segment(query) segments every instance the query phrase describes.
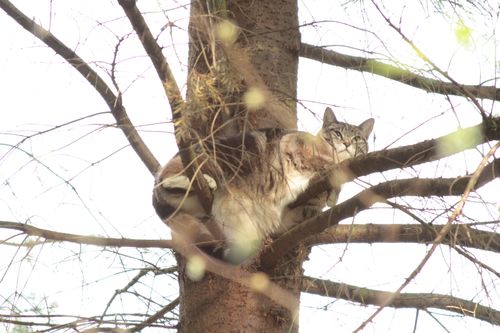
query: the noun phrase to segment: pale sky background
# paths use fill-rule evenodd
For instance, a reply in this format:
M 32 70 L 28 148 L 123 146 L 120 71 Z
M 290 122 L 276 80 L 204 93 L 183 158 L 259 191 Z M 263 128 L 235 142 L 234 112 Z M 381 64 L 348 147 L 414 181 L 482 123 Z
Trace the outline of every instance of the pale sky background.
M 41 43 L 0 12 L 0 150 L 0 220 L 29 223 L 47 229 L 90 235 L 136 238 L 169 238 L 168 229 L 157 218 L 151 205 L 152 177 L 129 146 L 121 131 L 109 125 L 115 123 L 105 105 L 95 91 L 79 74 Z M 452 97 L 453 109 L 444 96 L 431 94 L 382 78 L 301 59 L 299 71 L 299 128 L 314 132 L 320 128 L 319 120 L 326 105 L 333 106 L 338 118 L 357 124 L 369 117 L 375 117 L 375 136 L 370 139 L 371 150 L 379 150 L 392 143 L 393 147 L 440 136 L 456 129 L 479 123 L 478 111 L 463 99 Z M 17 291 L 57 306 L 54 313 L 91 315 L 100 314 L 116 288 L 123 288 L 144 264 L 138 258 L 166 268 L 175 263 L 169 252 L 156 250 L 106 249 L 57 243 L 34 247 L 30 249 L 0 245 L 0 313 L 5 313 L 11 301 L 24 310 L 29 303 L 13 293 Z M 498 12 L 489 17 L 461 16 L 464 25 L 470 28 L 471 38 L 465 42 L 457 41 L 456 32 L 461 23 L 457 14 L 442 15 L 413 1 L 403 7 L 400 2 L 391 2 L 390 16 L 432 61 L 461 83 L 476 84 L 499 76 L 499 29 Z M 354 3 L 343 6 L 337 1 L 300 1 L 300 23 L 321 22 L 301 29 L 302 41 L 312 44 L 331 45 L 338 52 L 361 55 L 356 48 L 369 50 L 382 61 L 391 57 L 416 68 L 427 68 L 419 58 L 365 1 L 367 12 L 361 15 L 361 5 Z M 116 1 L 53 1 L 51 10 L 48 1 L 33 0 L 13 2 L 86 59 L 93 63 L 105 78 L 117 39 L 132 31 Z M 419 263 L 429 248 L 424 246 L 395 244 L 341 245 L 315 247 L 306 266 L 306 275 L 388 291 L 396 289 Z M 167 122 L 171 116 L 163 91 L 152 66 L 135 38 L 129 37 L 123 44 L 118 57 L 118 79 L 129 115 L 150 148 L 162 164 L 177 151 L 171 128 Z M 500 309 L 500 282 L 492 275 L 483 272 L 482 280 L 475 267 L 447 247 L 442 247 L 405 291 L 450 294 Z M 351 332 L 376 309 L 334 299 L 303 295 L 300 332 Z M 186 30 L 190 11 L 177 2 L 139 1 L 139 7 L 148 13 L 146 19 L 155 33 L 170 20 L 176 25 L 160 34 L 161 44 L 166 45 L 165 53 L 182 87 L 186 76 Z M 383 175 L 394 178 L 455 176 L 474 171 L 481 155 L 471 151 L 440 162 L 406 171 L 396 170 Z M 431 311 L 437 320 L 421 310 L 416 332 L 445 332 L 438 320 L 451 332 L 494 332 L 499 330 L 486 323 L 440 311 Z M 386 308 L 364 332 L 412 332 L 416 311 Z M 473 194 L 474 203 L 466 204 L 465 212 L 482 221 L 498 219 L 500 183 L 498 179 L 480 191 L 481 199 L 492 204 L 486 209 Z M 145 278 L 136 289 L 165 305 L 177 296 L 175 280 L 168 277 Z M 355 223 L 410 223 L 410 218 L 381 206 L 356 216 Z M 113 304 L 114 313 L 143 311 L 147 306 L 132 296 L 125 296 Z M 457 202 L 456 197 L 445 201 L 404 199 L 399 201 L 430 209 Z M 16 150 L 11 148 L 25 136 L 83 117 L 87 118 L 25 141 Z M 485 262 L 500 272 L 499 258 L 480 251 L 472 251 Z M 341 195 L 341 201 L 353 195 L 363 184 L 348 185 Z M 22 242 L 22 237 L 9 238 L 17 233 L 0 230 L 0 240 Z M 483 106 L 499 117 L 498 105 L 485 101 Z M 378 174 L 363 178 L 372 184 L 384 180 Z M 157 11 L 164 2 L 176 9 L 162 13 Z M 421 213 L 421 217 L 428 221 L 430 215 Z

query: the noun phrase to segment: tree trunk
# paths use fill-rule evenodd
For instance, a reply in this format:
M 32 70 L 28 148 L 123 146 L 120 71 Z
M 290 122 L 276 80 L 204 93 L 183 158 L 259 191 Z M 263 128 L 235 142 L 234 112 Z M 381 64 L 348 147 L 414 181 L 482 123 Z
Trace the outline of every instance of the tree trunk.
M 264 294 L 256 292 L 252 289 L 241 284 L 224 278 L 216 274 L 205 272 L 204 278 L 198 281 L 191 280 L 186 272 L 187 260 L 177 253 L 180 293 L 179 332 L 293 332 L 298 332 L 298 311 L 294 313 L 289 309 L 277 304 Z M 308 249 L 299 247 L 283 258 L 273 271 L 267 273 L 270 280 L 288 292 L 294 298 L 296 305 L 299 303 L 303 272 L 302 266 L 309 253 Z M 246 270 L 253 272 L 259 269 L 258 265 L 254 265 Z
M 251 0 L 237 1 L 226 1 L 214 0 L 205 2 L 193 1 L 191 7 L 188 100 L 183 116 L 187 121 L 190 138 L 233 133 L 254 128 L 275 127 L 296 128 L 296 91 L 299 42 L 297 0 L 255 1 Z M 177 254 L 179 267 L 180 307 L 179 332 L 298 332 L 297 315 L 272 301 L 267 297 L 235 282 L 207 272 L 201 281 L 192 281 L 186 273 L 186 259 Z M 271 272 L 266 272 L 271 280 L 292 294 L 298 303 L 303 272 L 302 265 L 308 254 L 306 249 L 298 249 L 287 257 Z M 240 28 L 234 43 L 230 45 L 217 39 L 217 29 L 227 18 Z M 253 109 L 241 102 L 247 90 L 256 86 L 264 91 L 265 105 Z M 258 264 L 254 264 L 248 271 L 259 271 Z
M 296 128 L 296 105 L 298 58 L 300 39 L 298 28 L 298 8 L 295 0 L 260 1 L 228 1 L 227 7 L 221 4 L 226 0 L 212 0 L 210 1 L 193 1 L 191 6 L 189 58 L 188 101 L 184 114 L 187 118 L 192 130 L 202 137 L 208 137 L 214 134 L 233 134 L 254 128 L 268 128 L 273 127 Z M 247 109 L 242 97 L 250 88 L 258 88 L 264 90 L 264 104 L 256 109 Z M 234 44 L 221 41 L 218 37 L 219 27 L 225 22 L 233 22 L 238 27 Z M 207 3 L 211 4 L 212 8 L 207 8 Z M 214 133 L 214 129 L 221 129 Z

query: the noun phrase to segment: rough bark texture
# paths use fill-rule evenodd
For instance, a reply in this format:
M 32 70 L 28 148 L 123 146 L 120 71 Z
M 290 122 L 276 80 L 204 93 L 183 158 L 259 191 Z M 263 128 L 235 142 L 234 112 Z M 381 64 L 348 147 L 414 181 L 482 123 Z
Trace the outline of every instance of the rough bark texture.
M 190 37 L 188 102 L 185 114 L 188 118 L 192 129 L 203 137 L 221 133 L 228 135 L 255 128 L 279 127 L 284 128 L 296 128 L 296 104 L 298 57 L 300 38 L 298 30 L 298 12 L 296 0 L 258 1 L 240 0 L 221 5 L 224 1 L 192 2 L 189 32 Z M 238 27 L 234 43 L 221 41 L 218 35 L 218 27 L 225 22 L 233 22 Z M 253 109 L 245 105 L 243 95 L 253 88 L 258 88 L 264 97 L 264 103 Z
M 297 332 L 297 326 L 288 310 L 277 304 L 264 295 L 256 292 L 236 282 L 223 278 L 218 275 L 207 272 L 201 281 L 193 281 L 186 275 L 186 262 L 184 258 L 178 257 L 179 267 L 179 282 L 181 294 L 179 332 Z M 300 283 L 302 283 L 302 273 L 299 279 L 295 279 L 293 286 L 296 290 L 297 298 L 300 294 Z
M 298 30 L 298 11 L 296 1 L 292 0 L 258 1 L 246 0 L 244 1 L 231 1 L 230 9 L 234 19 L 247 33 L 243 33 L 241 46 L 248 50 L 248 55 L 251 63 L 263 80 L 266 86 L 279 101 L 285 104 L 287 111 L 294 111 L 286 116 L 293 120 L 293 127 L 296 128 L 296 107 L 298 56 L 298 50 L 300 42 Z M 252 120 L 257 127 L 273 127 L 277 125 L 269 116 L 266 109 L 260 109 Z
M 299 44 L 297 0 L 257 1 L 246 0 L 242 1 L 225 1 L 192 2 L 190 31 L 189 82 L 187 107 L 184 111 L 192 138 L 194 132 L 198 139 L 222 133 L 240 132 L 251 128 L 280 127 L 294 128 L 296 124 L 296 113 L 295 109 L 298 54 L 289 50 L 297 50 Z M 180 301 L 179 332 L 298 332 L 298 323 L 290 311 L 278 305 L 265 296 L 237 283 L 207 272 L 201 281 L 192 281 L 186 274 L 186 259 L 177 254 L 179 269 Z M 303 272 L 302 265 L 308 254 L 307 250 L 299 248 L 288 255 L 271 271 L 266 272 L 271 280 L 290 292 L 298 300 L 300 296 Z M 235 43 L 231 45 L 220 43 L 215 35 L 216 25 L 228 18 L 239 27 L 239 33 Z M 253 85 L 265 90 L 266 101 L 265 106 L 249 110 L 242 101 L 242 97 Z M 255 264 L 247 270 L 258 271 L 258 257 Z M 278 120 L 285 115 L 286 122 Z
M 290 309 L 278 304 L 270 299 L 265 293 L 256 292 L 252 289 L 234 281 L 226 279 L 217 274 L 206 272 L 202 280 L 194 281 L 188 277 L 185 258 L 177 253 L 176 257 L 179 264 L 180 308 L 179 332 L 298 332 L 298 313 L 293 314 Z M 272 271 L 266 272 L 271 281 L 281 287 L 293 297 L 293 302 L 299 303 L 302 286 L 303 272 L 302 265 L 310 251 L 301 245 L 283 258 Z M 256 264 L 246 268 L 246 272 L 255 273 L 260 265 Z

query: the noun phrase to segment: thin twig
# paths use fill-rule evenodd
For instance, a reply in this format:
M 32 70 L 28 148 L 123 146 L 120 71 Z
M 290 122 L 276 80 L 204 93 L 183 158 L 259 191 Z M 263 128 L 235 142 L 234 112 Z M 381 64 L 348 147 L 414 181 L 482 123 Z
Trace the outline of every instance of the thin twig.
M 378 184 L 361 192 L 347 200 L 326 211 L 315 217 L 303 222 L 289 230 L 274 241 L 272 245 L 265 250 L 261 256 L 262 267 L 271 268 L 278 262 L 278 260 L 301 242 L 309 237 L 320 233 L 330 227 L 336 225 L 342 220 L 351 216 L 370 207 L 377 202 L 384 202 L 386 199 L 403 195 L 418 195 L 422 196 L 439 195 L 443 196 L 454 195 L 461 195 L 466 189 L 463 185 L 467 186 L 473 178 L 474 180 L 474 190 L 479 187 L 500 176 L 499 170 L 500 166 L 500 159 L 495 159 L 492 163 L 488 164 L 480 173 L 462 177 L 447 179 L 414 179 L 394 180 Z M 414 186 L 415 185 L 422 185 L 422 187 Z
M 202 174 L 196 172 L 198 165 L 195 154 L 192 150 L 192 142 L 186 139 L 181 128 L 186 120 L 182 118 L 182 111 L 185 106 L 182 96 L 170 67 L 163 54 L 161 48 L 156 41 L 136 4 L 136 0 L 118 0 L 119 4 L 121 5 L 145 50 L 152 62 L 160 79 L 171 108 L 173 121 L 177 143 L 182 162 L 185 167 L 188 178 L 193 180 L 193 187 L 200 200 L 199 201 L 207 213 L 210 213 L 213 199 L 212 193 Z
M 150 270 L 148 269 L 141 269 L 127 284 L 124 288 L 116 289 L 114 293 L 107 303 L 100 317 L 99 323 L 102 323 L 104 319 L 109 308 L 117 296 L 125 292 L 126 292 L 137 283 L 138 283 L 141 278 L 147 274 Z
M 406 43 L 414 50 L 418 57 L 419 57 L 426 62 L 436 71 L 451 82 L 457 89 L 461 91 L 463 96 L 467 97 L 476 107 L 480 113 L 483 119 L 488 118 L 487 113 L 472 93 L 467 90 L 463 85 L 461 85 L 446 72 L 441 69 L 428 57 L 403 33 L 401 29 L 396 26 L 383 12 L 374 0 L 370 0 L 376 9 L 383 18 L 393 30 L 397 32 Z
M 117 123 L 118 127 L 122 130 L 130 144 L 134 150 L 148 169 L 154 175 L 159 169 L 160 165 L 149 149 L 145 144 L 130 120 L 123 105 L 120 97 L 115 96 L 111 89 L 99 75 L 79 56 L 51 33 L 36 23 L 19 10 L 8 0 L 0 0 L 0 7 L 21 26 L 44 43 L 63 58 L 87 80 L 101 96 L 108 106 Z
M 386 306 L 392 302 L 401 292 L 421 271 L 433 254 L 437 248 L 442 242 L 449 232 L 452 226 L 452 224 L 461 213 L 464 206 L 470 193 L 475 187 L 480 177 L 483 170 L 487 165 L 488 160 L 496 151 L 500 146 L 500 142 L 495 144 L 481 161 L 478 167 L 469 180 L 467 185 L 462 195 L 461 199 L 448 219 L 447 223 L 444 226 L 435 239 L 432 246 L 419 264 L 405 280 L 400 286 L 399 288 L 392 293 L 382 302 L 379 308 L 354 331 L 354 333 L 359 332 L 379 314 L 384 308 Z
M 157 321 L 163 317 L 169 312 L 171 312 L 174 308 L 178 306 L 180 302 L 180 298 L 178 297 L 165 306 L 157 312 L 148 318 L 146 320 L 130 329 L 131 332 L 136 332 L 140 331 L 145 328 L 150 326 Z

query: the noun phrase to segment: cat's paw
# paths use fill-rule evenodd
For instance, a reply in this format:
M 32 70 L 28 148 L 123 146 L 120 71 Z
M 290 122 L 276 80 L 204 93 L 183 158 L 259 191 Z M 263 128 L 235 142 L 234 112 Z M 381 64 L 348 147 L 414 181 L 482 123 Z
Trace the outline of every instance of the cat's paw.
M 338 200 L 338 198 L 339 192 L 336 190 L 331 190 L 331 191 L 328 195 L 327 199 L 327 203 L 328 207 L 334 207 L 336 204 Z
M 217 188 L 217 184 L 214 178 L 213 178 L 207 174 L 203 174 L 204 177 L 209 187 L 212 191 L 215 191 Z
M 169 177 L 162 180 L 160 184 L 164 188 L 168 189 L 170 188 L 185 189 L 189 188 L 190 184 L 189 178 L 184 175 L 179 175 L 177 176 Z
M 164 179 L 161 183 L 162 187 L 167 189 L 171 188 L 182 189 L 186 189 L 190 188 L 192 184 L 188 177 L 184 175 L 176 175 L 178 176 L 169 177 Z M 209 188 L 214 192 L 217 188 L 217 184 L 214 178 L 206 174 L 203 174 L 204 177 L 207 183 Z

